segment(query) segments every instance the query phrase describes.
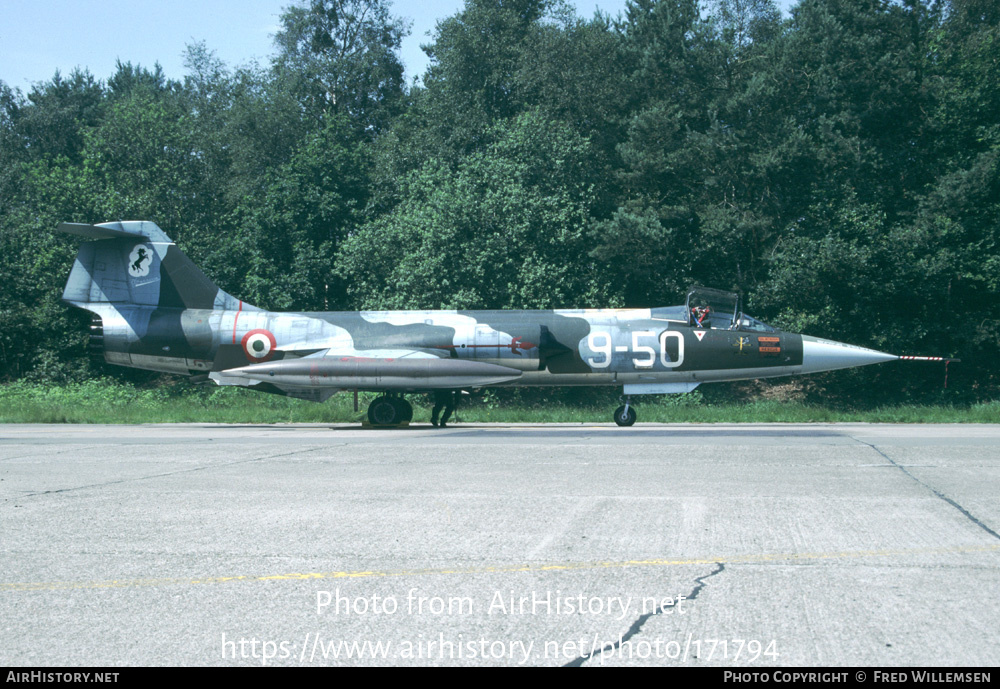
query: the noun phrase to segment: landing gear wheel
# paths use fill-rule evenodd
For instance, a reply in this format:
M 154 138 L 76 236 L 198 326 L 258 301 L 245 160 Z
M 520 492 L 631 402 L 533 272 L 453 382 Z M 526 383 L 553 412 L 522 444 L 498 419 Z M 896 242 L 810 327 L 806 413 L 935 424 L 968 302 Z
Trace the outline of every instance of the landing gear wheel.
M 368 409 L 367 415 L 370 422 L 373 426 L 387 426 L 394 425 L 400 422 L 402 409 L 398 408 L 396 401 L 392 398 L 382 396 L 375 399 L 370 405 Z
M 636 422 L 637 415 L 634 407 L 630 406 L 622 405 L 614 413 L 614 420 L 617 425 L 626 427 L 631 426 Z
M 398 414 L 398 423 L 407 423 L 413 420 L 413 409 L 411 404 L 402 397 L 391 398 L 397 410 Z

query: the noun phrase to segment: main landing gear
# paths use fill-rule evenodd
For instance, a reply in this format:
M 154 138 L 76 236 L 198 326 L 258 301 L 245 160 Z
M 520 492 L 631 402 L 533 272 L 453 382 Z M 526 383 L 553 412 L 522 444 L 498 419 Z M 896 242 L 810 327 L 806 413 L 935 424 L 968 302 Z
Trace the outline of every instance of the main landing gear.
M 413 417 L 413 407 L 401 396 L 385 394 L 375 399 L 369 406 L 367 416 L 370 423 L 374 426 L 392 426 L 411 421 Z
M 624 400 L 625 403 L 614 412 L 613 418 L 617 425 L 626 427 L 631 426 L 636 422 L 637 416 L 636 410 L 632 405 L 629 397 L 625 397 Z

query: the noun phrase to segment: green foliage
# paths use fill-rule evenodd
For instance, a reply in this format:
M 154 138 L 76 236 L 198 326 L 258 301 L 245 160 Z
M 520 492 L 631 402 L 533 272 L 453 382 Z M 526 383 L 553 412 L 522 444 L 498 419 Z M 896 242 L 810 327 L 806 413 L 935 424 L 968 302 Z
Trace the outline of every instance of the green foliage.
M 260 194 L 243 199 L 234 210 L 231 221 L 244 233 L 240 251 L 231 257 L 243 263 L 245 278 L 236 291 L 252 303 L 275 310 L 327 310 L 348 308 L 344 285 L 332 272 L 335 251 L 360 220 L 367 199 L 366 152 L 360 143 L 352 140 L 348 124 L 344 116 L 328 116 L 323 128 L 310 134 L 288 162 L 271 171 Z
M 408 31 L 403 21 L 390 17 L 386 1 L 380 0 L 309 0 L 286 7 L 281 16 L 282 26 L 275 39 L 278 50 L 275 66 L 282 77 L 291 83 L 299 101 L 314 113 L 330 114 L 337 113 L 350 119 L 360 133 L 374 135 L 386 129 L 394 116 L 398 114 L 403 102 L 403 66 L 398 55 L 401 42 Z
M 104 107 L 104 88 L 88 71 L 76 69 L 65 80 L 58 70 L 50 81 L 35 84 L 27 97 L 28 103 L 18 109 L 11 123 L 15 127 L 16 139 L 11 142 L 15 148 L 6 152 L 15 155 L 21 159 L 45 157 L 65 157 L 78 163 L 85 130 L 102 120 Z
M 433 160 L 407 178 L 404 201 L 391 213 L 364 226 L 344 244 L 337 266 L 355 302 L 366 308 L 544 308 L 606 304 L 611 300 L 611 287 L 603 281 L 589 257 L 587 234 L 589 212 L 594 200 L 593 185 L 588 178 L 592 154 L 588 143 L 562 124 L 548 120 L 539 112 L 529 112 L 490 129 L 489 136 L 496 142 L 487 150 L 471 155 L 455 170 Z
M 0 423 L 123 423 L 127 424 L 179 422 L 260 423 L 354 421 L 361 415 L 354 412 L 351 398 L 346 395 L 338 397 L 329 405 L 319 405 L 279 396 L 256 394 L 243 389 L 208 387 L 193 388 L 185 385 L 163 386 L 142 388 L 105 379 L 93 379 L 75 383 L 41 385 L 25 381 L 0 386 Z

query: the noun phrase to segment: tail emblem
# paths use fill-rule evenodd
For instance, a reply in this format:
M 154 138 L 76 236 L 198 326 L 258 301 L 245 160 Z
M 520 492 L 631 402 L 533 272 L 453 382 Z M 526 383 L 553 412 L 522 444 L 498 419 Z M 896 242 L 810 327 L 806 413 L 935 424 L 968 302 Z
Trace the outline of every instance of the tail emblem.
M 128 270 L 130 275 L 137 278 L 144 277 L 149 274 L 150 267 L 152 263 L 152 256 L 150 247 L 144 244 L 138 244 L 129 255 L 129 265 Z

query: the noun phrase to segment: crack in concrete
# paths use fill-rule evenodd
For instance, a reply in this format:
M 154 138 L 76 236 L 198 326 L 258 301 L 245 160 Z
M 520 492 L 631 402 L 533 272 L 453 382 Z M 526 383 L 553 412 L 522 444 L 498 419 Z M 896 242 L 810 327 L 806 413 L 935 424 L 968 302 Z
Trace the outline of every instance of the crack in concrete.
M 41 491 L 34 491 L 25 493 L 12 498 L 18 500 L 22 499 L 77 491 L 152 479 L 200 471 L 230 467 L 242 464 L 251 463 L 310 452 L 320 449 L 326 449 L 319 447 L 311 447 L 306 449 L 275 455 L 270 455 L 243 460 L 206 465 L 155 474 L 125 478 L 116 480 L 93 484 Z
M 898 463 L 874 445 L 854 437 L 851 438 L 859 443 L 869 447 L 901 471 L 908 477 L 931 492 L 937 497 L 955 508 L 976 525 L 996 539 L 1000 540 L 1000 534 L 990 528 L 973 515 L 961 505 L 933 487 L 918 478 L 906 469 L 906 465 L 902 465 Z
M 694 580 L 698 583 L 690 593 L 685 598 L 679 598 L 667 605 L 662 605 L 652 612 L 646 613 L 635 620 L 624 635 L 620 636 L 618 641 L 612 644 L 608 644 L 591 653 L 577 658 L 562 667 L 579 667 L 596 655 L 615 651 L 624 643 L 639 633 L 643 625 L 652 617 L 663 613 L 666 609 L 674 607 L 681 600 L 695 600 L 705 585 L 705 580 L 714 576 L 725 570 L 725 564 L 719 561 L 715 570 Z

